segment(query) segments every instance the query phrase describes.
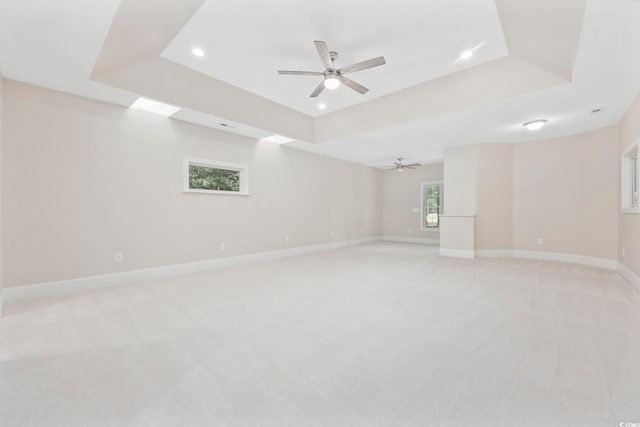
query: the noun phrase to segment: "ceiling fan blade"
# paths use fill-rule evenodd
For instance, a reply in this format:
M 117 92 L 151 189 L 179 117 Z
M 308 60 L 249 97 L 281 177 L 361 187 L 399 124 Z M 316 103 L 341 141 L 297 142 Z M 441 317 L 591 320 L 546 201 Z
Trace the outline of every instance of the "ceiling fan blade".
M 333 61 L 331 60 L 331 56 L 328 48 L 326 42 L 322 41 L 314 41 L 315 46 L 322 61 L 326 69 L 333 70 Z
M 382 65 L 384 65 L 386 62 L 383 56 L 375 58 L 347 66 L 337 70 L 341 74 L 346 74 L 367 69 Z
M 321 72 L 305 71 L 298 71 L 282 70 L 278 70 L 278 74 L 283 75 L 305 75 L 322 76 L 325 74 Z
M 352 80 L 347 78 L 343 76 L 338 76 L 339 80 L 346 86 L 362 94 L 364 94 L 369 91 L 369 89 Z
M 420 166 L 422 165 L 419 163 L 413 163 L 411 164 L 406 164 L 402 166 L 406 167 L 415 168 L 415 167 Z
M 324 85 L 324 81 L 323 79 L 320 83 L 311 94 L 310 97 L 314 98 L 318 96 L 323 91 L 325 87 Z

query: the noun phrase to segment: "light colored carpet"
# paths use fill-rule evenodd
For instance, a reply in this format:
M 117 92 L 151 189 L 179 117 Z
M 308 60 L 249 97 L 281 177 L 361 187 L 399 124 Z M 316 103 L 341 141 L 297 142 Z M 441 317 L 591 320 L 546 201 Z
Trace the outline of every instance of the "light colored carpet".
M 640 422 L 640 294 L 614 272 L 563 263 L 500 259 L 464 260 L 438 257 L 436 247 L 381 243 L 246 265 L 45 301 L 38 304 L 14 304 L 0 324 L 0 426 L 367 426 L 618 426 L 620 422 Z

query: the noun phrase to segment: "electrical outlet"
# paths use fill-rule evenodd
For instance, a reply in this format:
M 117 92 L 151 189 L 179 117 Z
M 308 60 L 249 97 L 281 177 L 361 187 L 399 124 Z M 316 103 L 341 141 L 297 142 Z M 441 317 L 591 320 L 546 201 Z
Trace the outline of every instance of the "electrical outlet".
M 123 262 L 123 254 L 121 253 L 115 253 L 115 262 L 119 262 L 117 263 Z
M 622 248 L 622 257 L 626 257 L 626 248 Z
M 290 242 L 290 237 L 288 236 L 285 237 L 285 242 L 288 243 Z
M 541 246 L 544 244 L 544 239 L 542 238 L 538 238 L 537 243 L 540 247 Z
M 221 250 L 225 250 L 226 246 L 225 243 L 220 243 L 220 248 Z
M 331 232 L 331 238 L 334 238 L 335 237 L 335 233 L 333 232 Z
M 412 233 L 412 229 L 410 227 L 407 231 L 408 234 L 411 234 Z

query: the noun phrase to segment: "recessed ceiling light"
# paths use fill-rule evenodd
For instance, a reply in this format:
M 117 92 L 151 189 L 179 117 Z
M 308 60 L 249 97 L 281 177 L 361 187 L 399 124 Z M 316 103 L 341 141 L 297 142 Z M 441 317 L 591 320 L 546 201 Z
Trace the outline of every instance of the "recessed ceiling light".
M 180 110 L 180 108 L 175 106 L 152 100 L 140 97 L 130 106 L 130 108 L 142 110 L 158 114 L 168 117 L 174 114 Z
M 323 110 L 324 110 L 328 107 L 327 106 L 325 103 L 322 103 L 318 104 L 318 109 Z
M 340 85 L 340 81 L 334 76 L 330 76 L 326 78 L 325 77 L 324 84 L 325 88 L 332 90 L 338 88 Z
M 530 121 L 523 124 L 528 130 L 532 131 L 539 130 L 543 127 L 544 127 L 548 120 L 544 119 L 540 119 L 538 120 Z
M 479 49 L 483 47 L 486 43 L 487 42 L 483 40 L 476 45 L 469 49 L 462 51 L 456 60 L 451 63 L 451 65 L 455 65 L 459 63 L 459 62 L 466 61 L 472 58 Z
M 280 144 L 285 144 L 296 140 L 291 138 L 290 138 L 279 135 L 272 135 L 272 136 L 260 139 L 260 141 L 264 141 L 269 142 Z
M 461 53 L 459 59 L 462 60 L 466 60 L 470 59 L 473 55 L 474 54 L 473 50 L 468 50 Z
M 197 47 L 192 49 L 192 54 L 197 57 L 204 57 L 205 53 L 203 49 Z

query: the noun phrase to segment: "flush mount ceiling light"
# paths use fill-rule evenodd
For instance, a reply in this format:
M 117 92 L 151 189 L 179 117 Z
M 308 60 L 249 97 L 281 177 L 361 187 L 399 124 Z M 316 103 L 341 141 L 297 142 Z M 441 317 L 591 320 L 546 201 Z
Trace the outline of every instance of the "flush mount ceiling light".
M 325 103 L 322 103 L 318 104 L 318 109 L 323 110 L 324 110 L 328 107 L 327 106 Z
M 260 139 L 260 141 L 270 142 L 278 144 L 284 144 L 295 141 L 295 139 L 279 135 L 273 135 L 271 136 Z
M 192 49 L 192 54 L 197 57 L 204 57 L 205 55 L 205 53 L 203 49 L 198 47 Z
M 175 106 L 152 100 L 140 97 L 129 108 L 142 110 L 162 115 L 167 117 L 171 116 L 180 110 L 180 108 Z
M 538 120 L 530 121 L 523 124 L 523 126 L 527 128 L 528 130 L 533 131 L 539 130 L 543 127 L 544 127 L 548 120 L 544 119 L 540 119 Z

